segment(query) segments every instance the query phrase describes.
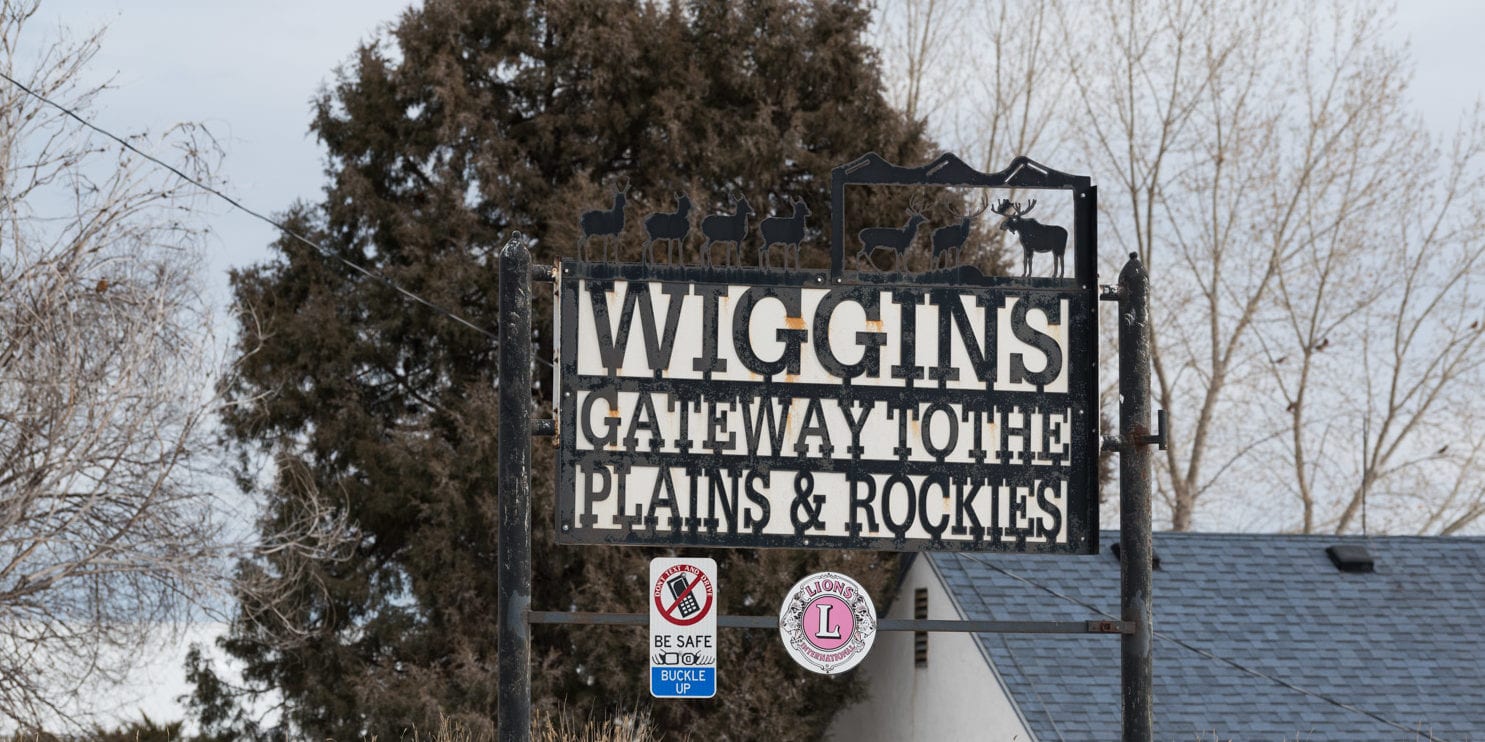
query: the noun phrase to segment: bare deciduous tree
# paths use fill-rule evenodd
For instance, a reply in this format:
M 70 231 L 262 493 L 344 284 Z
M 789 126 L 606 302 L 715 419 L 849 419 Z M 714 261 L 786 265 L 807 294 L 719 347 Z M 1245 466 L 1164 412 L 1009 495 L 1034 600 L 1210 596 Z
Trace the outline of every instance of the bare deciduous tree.
M 1151 299 L 1156 403 L 1170 412 L 1171 446 L 1160 458 L 1159 496 L 1172 529 L 1192 529 L 1201 511 L 1212 525 L 1313 531 L 1358 529 L 1364 500 L 1371 499 L 1374 523 L 1392 530 L 1455 533 L 1485 515 L 1485 487 L 1474 468 L 1485 448 L 1480 439 L 1481 324 L 1485 324 L 1480 232 L 1485 214 L 1478 110 L 1449 150 L 1438 148 L 1409 107 L 1410 64 L 1405 49 L 1390 38 L 1391 10 L 1378 3 L 1306 3 L 1266 0 L 1235 5 L 1208 0 L 1115 0 L 1096 4 L 1055 2 L 1030 8 L 1005 0 L 974 51 L 938 59 L 964 77 L 993 81 L 961 108 L 977 113 L 980 125 L 968 136 L 954 117 L 930 127 L 939 136 L 974 148 L 988 135 L 1023 152 L 1058 150 L 1100 185 L 1104 256 L 1138 253 L 1156 281 Z M 953 79 L 955 71 L 891 63 L 886 67 L 932 79 Z M 938 20 L 953 29 L 969 26 L 971 16 Z
M 1274 385 L 1286 406 L 1286 445 L 1273 451 L 1273 457 L 1289 464 L 1284 486 L 1301 500 L 1304 532 L 1358 530 L 1370 499 L 1373 528 L 1452 534 L 1468 527 L 1485 514 L 1485 481 L 1477 467 L 1485 442 L 1485 407 L 1476 391 L 1485 380 L 1485 303 L 1479 284 L 1485 277 L 1485 219 L 1480 210 L 1485 135 L 1478 123 L 1459 132 L 1449 150 L 1440 150 L 1420 131 L 1399 126 L 1381 129 L 1404 135 L 1356 149 L 1356 155 L 1392 170 L 1377 197 L 1368 199 L 1370 215 L 1317 236 L 1310 251 L 1277 281 L 1276 310 L 1260 331 Z M 1367 94 L 1357 104 L 1380 109 L 1387 103 Z M 1408 183 L 1400 188 L 1395 173 L 1408 173 Z
M 956 0 L 903 0 L 883 4 L 875 28 L 875 41 L 883 51 L 891 101 L 914 120 L 924 119 L 942 140 L 961 143 L 961 154 L 989 173 L 1005 167 L 1016 155 L 1033 153 L 1045 162 L 1066 144 L 1059 112 L 1066 107 L 1063 100 L 1069 90 L 1069 79 L 1062 61 L 1053 6 L 1032 0 L 995 0 L 967 3 Z M 990 224 L 976 224 L 976 237 L 966 242 L 966 262 L 981 266 L 1004 254 L 1009 233 Z M 950 224 L 959 218 L 956 211 L 935 215 Z
M 1093 24 L 1115 29 L 1087 58 L 1119 61 L 1105 68 L 1071 65 L 1086 120 L 1090 159 L 1114 175 L 1116 200 L 1106 201 L 1106 224 L 1163 279 L 1153 297 L 1153 358 L 1158 402 L 1170 412 L 1173 444 L 1163 457 L 1163 494 L 1175 530 L 1191 529 L 1200 502 L 1209 494 L 1253 524 L 1306 531 L 1351 529 L 1364 493 L 1386 480 L 1400 484 L 1416 444 L 1436 439 L 1421 424 L 1440 417 L 1443 397 L 1470 387 L 1476 333 L 1466 332 L 1470 287 L 1481 267 L 1456 230 L 1471 220 L 1467 182 L 1480 163 L 1472 140 L 1446 157 L 1428 148 L 1419 122 L 1407 112 L 1407 58 L 1387 37 L 1387 15 L 1379 5 L 1340 3 L 1316 6 L 1285 3 L 1135 2 L 1113 6 Z M 1451 479 L 1409 478 L 1407 491 L 1426 502 Z M 1393 520 L 1395 529 L 1428 528 L 1426 517 Z M 1323 350 L 1335 361 L 1322 370 L 1314 361 Z M 1366 344 L 1380 340 L 1391 347 L 1384 354 Z
M 221 577 L 220 533 L 206 476 L 215 353 L 209 330 L 210 307 L 198 284 L 201 229 L 195 215 L 197 192 L 8 82 L 0 81 L 0 714 L 23 726 L 74 721 L 97 701 L 84 696 L 94 683 L 118 679 L 145 645 Z M 99 35 L 38 43 L 27 24 L 38 8 L 36 2 L 6 2 L 0 13 L 0 71 L 31 90 L 74 110 L 85 111 L 104 88 L 83 82 L 84 70 L 98 49 Z M 175 147 L 181 168 L 206 178 L 215 147 L 202 130 L 183 125 L 156 139 L 133 137 L 141 148 Z
M 886 62 L 893 73 L 888 76 L 890 100 L 913 121 L 935 116 L 952 105 L 957 91 L 962 87 L 951 68 L 951 61 L 960 58 L 966 43 L 962 27 L 958 26 L 965 10 L 961 0 L 908 0 L 907 2 L 885 5 L 877 17 L 874 32 L 878 46 L 887 51 Z

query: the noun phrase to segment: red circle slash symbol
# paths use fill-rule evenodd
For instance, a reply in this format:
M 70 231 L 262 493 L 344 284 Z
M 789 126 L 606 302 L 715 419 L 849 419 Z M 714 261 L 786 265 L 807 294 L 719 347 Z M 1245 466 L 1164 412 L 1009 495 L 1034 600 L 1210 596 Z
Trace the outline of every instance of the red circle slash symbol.
M 680 565 L 664 573 L 655 587 L 655 602 L 665 620 L 679 626 L 687 626 L 697 623 L 708 615 L 713 601 L 710 583 L 703 574 L 685 565 Z M 705 588 L 700 592 L 704 597 L 704 602 L 698 601 L 693 593 L 700 586 Z M 668 591 L 670 600 L 665 600 Z M 687 579 L 689 575 L 695 579 Z

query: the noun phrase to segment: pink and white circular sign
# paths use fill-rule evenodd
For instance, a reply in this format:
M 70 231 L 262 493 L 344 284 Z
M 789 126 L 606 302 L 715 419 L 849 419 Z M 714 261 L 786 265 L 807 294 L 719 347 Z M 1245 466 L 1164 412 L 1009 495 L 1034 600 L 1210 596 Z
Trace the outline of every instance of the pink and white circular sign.
M 877 622 L 874 607 L 868 594 L 855 580 L 839 573 L 821 572 L 802 579 L 791 588 L 782 606 L 779 623 L 781 635 L 787 650 L 796 662 L 814 672 L 830 675 L 842 673 L 858 664 L 867 654 L 875 638 Z

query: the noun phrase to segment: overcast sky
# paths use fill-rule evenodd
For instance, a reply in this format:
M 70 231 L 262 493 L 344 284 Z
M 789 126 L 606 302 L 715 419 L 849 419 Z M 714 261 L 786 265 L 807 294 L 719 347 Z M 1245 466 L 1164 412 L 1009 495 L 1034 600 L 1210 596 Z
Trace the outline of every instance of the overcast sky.
M 281 212 L 296 199 L 317 200 L 324 181 L 320 148 L 308 132 L 310 100 L 361 42 L 392 21 L 410 4 L 408 0 L 255 0 L 248 2 L 185 0 L 44 0 L 42 25 L 65 24 L 79 31 L 103 25 L 109 28 L 93 72 L 115 75 L 116 89 L 104 98 L 96 113 L 97 124 L 116 132 L 162 130 L 179 121 L 205 122 L 228 150 L 224 170 L 229 192 L 260 212 Z M 1397 12 L 1399 38 L 1411 39 L 1417 70 L 1414 93 L 1420 112 L 1437 128 L 1453 127 L 1464 108 L 1485 92 L 1485 52 L 1477 35 L 1485 26 L 1485 3 L 1478 0 L 1409 0 Z M 216 233 L 210 263 L 212 289 L 225 299 L 225 270 L 266 259 L 274 230 L 220 203 L 212 208 L 211 224 Z
M 101 78 L 112 74 L 116 88 L 94 110 L 94 123 L 117 133 L 163 130 L 180 121 L 204 122 L 224 144 L 227 156 L 223 169 L 228 191 L 253 208 L 270 213 L 280 212 L 297 199 L 317 200 L 323 183 L 321 151 L 308 132 L 310 100 L 357 47 L 409 5 L 408 0 L 73 0 L 47 0 L 33 30 L 32 43 L 43 41 L 47 31 L 65 24 L 79 33 L 102 25 L 109 28 L 92 71 Z M 1485 93 L 1485 51 L 1478 36 L 1485 27 L 1485 3 L 1480 0 L 1409 0 L 1397 12 L 1398 37 L 1411 40 L 1417 71 L 1413 92 L 1420 113 L 1438 130 L 1452 129 L 1464 109 Z M 273 229 L 218 202 L 208 214 L 216 236 L 211 246 L 209 283 L 214 294 L 225 305 L 227 269 L 267 259 Z M 185 690 L 152 677 L 144 683 L 158 690 L 145 709 L 165 719 L 180 716 L 170 697 Z M 169 676 L 180 660 L 171 657 L 160 662 L 160 674 Z
M 411 2 L 402 0 L 43 0 L 42 17 L 33 31 L 65 24 L 77 33 L 104 25 L 107 29 L 91 72 L 114 78 L 114 90 L 102 98 L 95 111 L 95 123 L 113 132 L 162 131 L 181 121 L 203 122 L 227 150 L 222 172 L 227 182 L 226 191 L 253 209 L 272 215 L 283 211 L 297 199 L 317 200 L 324 180 L 321 150 L 308 130 L 311 100 L 322 86 L 333 80 L 335 68 L 349 59 L 360 42 L 371 39 L 379 27 L 395 20 Z M 210 224 L 216 235 L 211 245 L 209 282 L 214 292 L 225 301 L 227 269 L 267 259 L 274 229 L 219 202 L 210 207 Z

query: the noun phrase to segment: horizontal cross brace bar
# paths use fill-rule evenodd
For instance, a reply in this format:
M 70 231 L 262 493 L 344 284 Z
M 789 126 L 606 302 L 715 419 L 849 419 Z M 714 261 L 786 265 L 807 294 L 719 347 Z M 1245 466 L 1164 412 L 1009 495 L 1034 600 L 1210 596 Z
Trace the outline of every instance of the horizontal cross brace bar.
M 1100 620 L 1080 621 L 997 621 L 890 619 L 878 620 L 879 631 L 921 631 L 944 632 L 1056 634 L 1118 634 L 1133 633 L 1133 622 Z M 649 614 L 542 611 L 527 611 L 528 624 L 621 625 L 648 626 L 650 621 Z M 717 620 L 721 628 L 778 629 L 778 618 L 771 616 L 754 616 L 720 615 Z

